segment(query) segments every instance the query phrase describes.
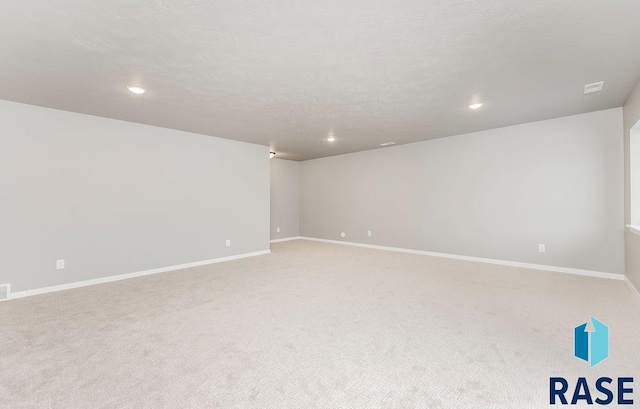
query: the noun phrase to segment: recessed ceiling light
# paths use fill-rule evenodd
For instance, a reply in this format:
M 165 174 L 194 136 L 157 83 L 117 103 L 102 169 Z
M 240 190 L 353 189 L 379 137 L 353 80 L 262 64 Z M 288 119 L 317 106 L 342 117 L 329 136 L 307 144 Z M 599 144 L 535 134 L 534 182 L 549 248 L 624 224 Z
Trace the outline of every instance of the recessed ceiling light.
M 386 143 L 381 143 L 380 146 L 388 146 L 393 145 L 396 143 L 394 142 L 384 142 Z
M 269 157 L 270 159 L 275 157 L 276 155 L 276 153 L 272 151 L 271 151 L 269 155 Z
M 140 87 L 134 86 L 128 86 L 127 89 L 131 92 L 135 94 L 143 94 L 147 91 L 146 90 Z
M 604 85 L 604 81 L 584 85 L 584 94 L 586 94 L 603 91 L 602 90 Z
M 329 135 L 327 139 L 328 142 L 334 142 L 336 139 L 334 135 Z
M 468 106 L 468 107 L 473 110 L 476 110 L 482 107 L 483 105 L 483 103 L 474 103 Z

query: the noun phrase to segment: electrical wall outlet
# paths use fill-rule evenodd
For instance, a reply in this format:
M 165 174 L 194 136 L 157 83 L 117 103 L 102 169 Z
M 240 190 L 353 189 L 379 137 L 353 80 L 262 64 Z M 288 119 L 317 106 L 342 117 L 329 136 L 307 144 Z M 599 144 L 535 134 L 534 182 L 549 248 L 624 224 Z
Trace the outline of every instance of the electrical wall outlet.
M 372 231 L 369 230 L 367 233 L 368 237 L 371 237 L 372 235 Z
M 0 301 L 9 300 L 11 297 L 10 284 L 0 284 Z
M 538 251 L 541 253 L 545 253 L 546 251 L 546 245 L 544 244 L 539 244 L 538 247 Z
M 276 231 L 278 232 L 276 233 L 280 233 L 280 227 L 277 227 Z
M 56 269 L 59 270 L 64 269 L 65 267 L 65 260 L 63 259 L 58 259 L 60 260 L 56 260 Z
M 231 246 L 231 241 L 232 240 L 228 239 L 226 241 L 226 246 L 229 247 Z

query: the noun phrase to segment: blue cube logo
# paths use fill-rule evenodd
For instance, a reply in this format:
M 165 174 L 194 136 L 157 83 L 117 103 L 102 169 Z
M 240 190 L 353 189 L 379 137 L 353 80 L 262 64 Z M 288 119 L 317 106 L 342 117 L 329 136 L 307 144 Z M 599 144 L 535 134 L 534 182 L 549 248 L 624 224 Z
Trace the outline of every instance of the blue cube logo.
M 591 316 L 591 321 L 593 325 L 593 331 L 588 331 L 587 328 L 588 323 L 584 323 L 574 328 L 574 355 L 578 358 L 583 360 L 589 362 L 591 367 L 595 366 L 607 358 L 609 354 L 609 331 L 608 326 Z

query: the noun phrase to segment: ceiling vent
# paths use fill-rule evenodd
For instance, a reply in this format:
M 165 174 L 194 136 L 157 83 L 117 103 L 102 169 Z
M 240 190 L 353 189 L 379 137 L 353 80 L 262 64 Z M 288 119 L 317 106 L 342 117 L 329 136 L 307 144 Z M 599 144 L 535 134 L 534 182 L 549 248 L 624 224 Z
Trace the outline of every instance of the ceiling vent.
M 584 86 L 584 94 L 586 94 L 603 91 L 602 90 L 604 85 L 604 81 L 588 84 Z
M 0 285 L 0 301 L 8 300 L 10 297 L 10 284 L 4 284 Z

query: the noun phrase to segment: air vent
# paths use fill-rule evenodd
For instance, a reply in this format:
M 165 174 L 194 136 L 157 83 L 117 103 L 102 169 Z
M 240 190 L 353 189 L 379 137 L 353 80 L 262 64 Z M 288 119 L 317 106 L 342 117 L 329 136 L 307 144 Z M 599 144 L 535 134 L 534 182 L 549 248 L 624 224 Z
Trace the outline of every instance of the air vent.
M 586 94 L 603 91 L 602 90 L 604 85 L 604 81 L 588 84 L 584 86 L 584 94 Z
M 0 285 L 0 301 L 8 300 L 10 297 L 10 284 L 4 284 Z
M 386 143 L 381 143 L 380 146 L 390 146 L 395 144 L 395 142 L 384 142 Z

